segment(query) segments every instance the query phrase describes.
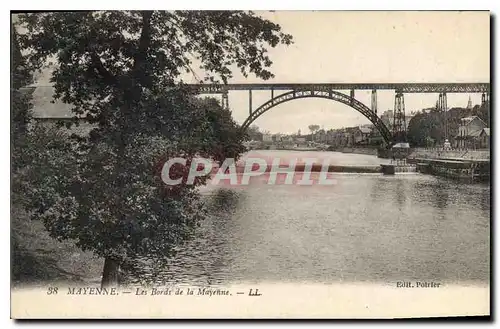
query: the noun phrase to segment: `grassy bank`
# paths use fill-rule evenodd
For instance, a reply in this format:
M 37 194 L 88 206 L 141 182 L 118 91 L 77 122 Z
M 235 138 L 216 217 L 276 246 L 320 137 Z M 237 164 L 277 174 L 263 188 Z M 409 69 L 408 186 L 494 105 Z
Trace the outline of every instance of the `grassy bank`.
M 103 260 L 96 257 L 91 253 L 82 251 L 69 241 L 58 242 L 50 237 L 40 221 L 31 221 L 27 215 L 22 211 L 12 208 L 11 213 L 11 281 L 13 286 L 44 286 L 54 282 L 63 283 L 99 283 L 103 264 Z

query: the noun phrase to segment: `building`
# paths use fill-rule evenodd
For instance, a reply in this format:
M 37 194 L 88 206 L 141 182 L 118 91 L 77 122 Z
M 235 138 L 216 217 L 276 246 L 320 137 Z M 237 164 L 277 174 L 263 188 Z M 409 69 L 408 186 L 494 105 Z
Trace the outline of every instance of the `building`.
M 320 129 L 314 136 L 314 141 L 318 143 L 326 143 L 327 141 L 327 134 L 324 129 Z
M 461 149 L 470 148 L 480 148 L 480 135 L 484 128 L 487 128 L 487 124 L 477 116 L 470 116 L 461 119 L 460 124 L 458 130 L 458 134 L 455 139 L 456 147 Z M 489 129 L 488 132 L 483 134 L 489 134 Z
M 76 116 L 71 110 L 72 106 L 61 101 L 56 101 L 52 102 L 54 94 L 54 88 L 50 85 L 33 85 L 21 89 L 21 91 L 31 95 L 32 114 L 33 120 L 31 124 L 48 127 L 55 127 L 59 124 L 63 124 L 63 127 L 67 127 L 71 125 L 71 128 L 59 130 L 62 132 L 69 134 L 75 134 L 83 136 L 88 134 L 88 133 L 97 126 L 89 123 L 85 118 Z
M 293 142 L 295 147 L 304 147 L 308 145 L 307 140 L 306 142 L 306 137 L 302 136 L 296 136 Z
M 414 113 L 409 114 L 411 115 L 406 115 L 405 117 L 406 131 L 408 131 L 409 125 L 411 120 L 414 116 Z
M 352 146 L 353 144 L 353 135 L 350 129 L 351 128 L 346 128 L 343 132 L 342 140 L 341 142 L 341 146 L 348 147 Z
M 372 131 L 369 137 L 368 143 L 371 145 L 379 146 L 385 143 L 385 141 L 380 132 L 378 129 L 372 129 Z
M 483 128 L 480 134 L 479 135 L 479 148 L 489 148 L 490 146 L 490 128 Z
M 388 111 L 384 111 L 380 116 L 380 118 L 385 125 L 386 125 L 389 130 L 391 130 L 393 122 L 394 112 L 391 110 L 386 110 Z
M 294 139 L 293 138 L 291 135 L 282 135 L 281 138 L 281 142 L 285 144 L 293 144 Z
M 354 144 L 367 144 L 369 140 L 369 137 L 372 131 L 372 129 L 365 127 L 355 127 L 352 133 L 353 135 L 352 139 Z
M 342 141 L 343 143 L 344 137 L 344 130 L 342 129 L 331 129 L 327 131 L 327 144 L 328 144 L 336 148 L 343 146 Z
M 473 108 L 471 97 L 469 96 L 467 107 L 465 107 L 469 110 L 472 110 Z
M 262 139 L 263 137 L 263 142 L 272 142 L 273 140 L 273 135 L 267 132 L 265 133 L 263 133 Z

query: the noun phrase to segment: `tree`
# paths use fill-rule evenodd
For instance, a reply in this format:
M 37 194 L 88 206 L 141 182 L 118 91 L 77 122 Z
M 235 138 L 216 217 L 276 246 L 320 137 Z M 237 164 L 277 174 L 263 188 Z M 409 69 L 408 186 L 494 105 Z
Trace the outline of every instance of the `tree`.
M 419 113 L 412 117 L 408 125 L 408 129 L 407 134 L 410 145 L 417 147 L 417 146 L 424 147 L 427 145 L 427 137 L 431 138 L 436 141 L 444 141 L 443 123 L 441 119 L 442 115 L 443 114 L 434 109 L 429 109 L 429 112 L 425 113 Z
M 491 102 L 487 101 L 483 103 L 484 104 L 474 106 L 472 110 L 472 115 L 476 115 L 481 119 L 489 126 L 490 126 L 490 103 Z
M 262 141 L 263 139 L 263 133 L 262 133 L 257 125 L 252 125 L 247 129 L 247 133 L 250 139 L 253 140 L 258 141 Z
M 308 128 L 311 132 L 311 134 L 313 134 L 318 130 L 320 129 L 320 126 L 315 124 L 312 124 L 308 126 Z
M 23 157 L 21 152 L 26 144 L 26 139 L 28 123 L 31 117 L 30 104 L 30 91 L 21 89 L 30 84 L 32 80 L 32 75 L 26 63 L 25 59 L 22 55 L 18 40 L 18 36 L 13 26 L 11 39 L 12 41 L 12 61 L 11 84 L 11 127 L 12 163 L 14 171 L 20 168 L 24 165 Z
M 425 146 L 431 148 L 429 147 L 433 147 L 435 142 L 434 139 L 428 136 L 425 139 Z
M 159 172 L 164 159 L 181 155 L 190 162 L 197 155 L 217 160 L 236 155 L 243 150 L 241 142 L 244 137 L 230 116 L 214 99 L 199 99 L 181 83 L 182 70 L 190 71 L 193 57 L 201 63 L 200 67 L 206 72 L 205 81 L 226 82 L 232 75 L 232 68 L 236 66 L 246 77 L 250 72 L 265 80 L 273 76 L 268 69 L 272 63 L 266 53 L 266 47 L 291 43 L 291 36 L 281 32 L 280 26 L 251 13 L 227 11 L 145 11 L 137 12 L 113 11 L 109 12 L 65 12 L 26 14 L 19 17 L 27 32 L 21 36 L 23 46 L 29 54 L 29 62 L 33 69 L 40 69 L 49 58 L 56 58 L 57 65 L 52 75 L 56 98 L 73 105 L 73 112 L 98 126 L 87 136 L 71 139 L 63 148 L 75 158 L 62 165 L 56 157 L 40 153 L 34 160 L 33 168 L 62 166 L 72 169 L 40 176 L 33 170 L 36 189 L 31 190 L 36 218 L 41 218 L 52 237 L 59 239 L 74 239 L 77 245 L 105 258 L 102 285 L 116 284 L 118 269 L 137 257 L 147 255 L 158 258 L 170 257 L 175 245 L 192 235 L 192 229 L 203 216 L 200 206 L 200 199 L 194 185 L 164 186 Z M 175 168 L 173 175 L 185 176 L 187 167 Z M 207 178 L 200 178 L 195 184 L 203 184 Z
M 320 126 L 315 124 L 312 124 L 308 126 L 308 130 L 309 129 L 311 133 L 311 137 L 314 142 L 314 136 L 315 132 L 319 130 L 320 128 Z
M 462 118 L 474 114 L 465 108 L 451 108 L 445 114 L 435 109 L 428 109 L 418 113 L 410 120 L 408 128 L 408 140 L 412 146 L 421 147 L 425 147 L 429 145 L 429 139 L 433 141 L 433 144 L 442 145 L 447 137 L 450 140 L 457 136 L 460 123 Z M 447 127 L 447 132 L 445 132 L 445 127 Z

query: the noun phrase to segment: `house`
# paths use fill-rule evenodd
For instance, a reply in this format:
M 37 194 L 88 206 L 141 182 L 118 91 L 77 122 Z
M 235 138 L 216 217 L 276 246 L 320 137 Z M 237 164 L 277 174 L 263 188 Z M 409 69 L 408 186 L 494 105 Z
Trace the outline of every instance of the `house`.
M 306 137 L 302 136 L 296 136 L 294 139 L 294 146 L 298 147 L 302 147 L 307 146 L 307 144 Z
M 378 129 L 372 129 L 372 131 L 370 135 L 369 134 L 368 142 L 370 145 L 374 145 L 378 146 L 384 143 L 385 141 L 380 132 Z
M 264 133 L 262 137 L 263 142 L 272 142 L 273 140 L 273 135 L 272 135 L 269 133 Z
M 340 146 L 343 135 L 343 130 L 339 129 L 331 129 L 326 132 L 326 143 L 333 146 L 337 147 Z
M 456 143 L 456 147 L 461 149 L 468 148 L 475 148 L 479 147 L 480 141 L 480 135 L 484 128 L 487 128 L 487 124 L 481 119 L 477 116 L 469 116 L 461 119 L 458 131 L 458 135 L 455 137 Z
M 368 143 L 370 134 L 371 134 L 372 130 L 372 129 L 365 127 L 356 127 L 353 132 L 353 143 L 356 144 L 363 144 Z
M 389 130 L 391 129 L 393 123 L 393 119 L 394 113 L 392 110 L 385 110 L 380 116 L 380 118 L 385 125 L 386 125 Z
M 281 138 L 281 142 L 287 144 L 293 144 L 293 137 L 289 135 L 282 135 Z
M 344 131 L 341 129 L 331 129 L 327 131 L 326 136 L 326 143 L 332 146 L 336 147 L 340 147 L 342 144 L 343 139 L 344 135 Z
M 314 141 L 318 143 L 326 143 L 327 139 L 327 135 L 324 129 L 320 129 L 315 135 L 314 137 Z
M 343 133 L 342 139 L 341 146 L 344 146 L 349 147 L 353 145 L 353 135 L 351 131 L 350 131 L 348 127 Z
M 490 128 L 483 128 L 480 134 L 479 135 L 479 148 L 489 148 L 490 146 Z
M 63 128 L 72 123 L 76 123 L 69 129 L 63 129 L 62 131 L 69 134 L 75 133 L 82 136 L 87 134 L 97 125 L 93 125 L 87 122 L 86 118 L 76 116 L 71 110 L 71 105 L 58 101 L 52 102 L 54 93 L 54 87 L 50 85 L 34 85 L 22 88 L 21 91 L 25 93 L 31 94 L 32 116 L 33 120 L 32 125 L 38 125 L 48 127 L 54 127 L 58 124 L 63 124 Z

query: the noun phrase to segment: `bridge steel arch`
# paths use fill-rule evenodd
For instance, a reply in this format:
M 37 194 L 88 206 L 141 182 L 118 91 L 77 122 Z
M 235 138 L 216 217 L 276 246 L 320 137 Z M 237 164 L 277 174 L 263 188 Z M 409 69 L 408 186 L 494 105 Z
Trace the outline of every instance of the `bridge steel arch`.
M 367 106 L 353 97 L 350 96 L 343 93 L 331 90 L 326 91 L 322 90 L 294 90 L 272 98 L 252 112 L 244 122 L 241 127 L 242 130 L 246 130 L 256 119 L 271 109 L 278 105 L 292 100 L 306 98 L 320 98 L 327 99 L 339 102 L 349 106 L 356 110 L 368 119 L 380 133 L 387 145 L 390 146 L 394 144 L 393 137 L 390 131 L 381 119 Z

